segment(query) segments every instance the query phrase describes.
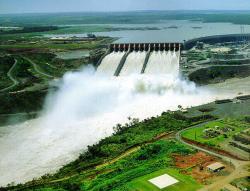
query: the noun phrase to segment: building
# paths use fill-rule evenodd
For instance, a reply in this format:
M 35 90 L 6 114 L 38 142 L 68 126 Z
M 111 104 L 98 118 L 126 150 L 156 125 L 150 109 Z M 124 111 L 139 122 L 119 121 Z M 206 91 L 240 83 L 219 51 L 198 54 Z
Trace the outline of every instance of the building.
M 166 174 L 159 176 L 148 181 L 160 189 L 163 189 L 170 186 L 175 184 L 179 182 L 178 180 L 167 174 Z
M 212 172 L 217 172 L 222 170 L 226 167 L 224 165 L 218 162 L 214 162 L 216 163 L 213 163 L 207 166 L 207 169 Z
M 217 53 L 220 53 L 227 54 L 231 52 L 233 50 L 231 48 L 225 47 L 222 47 L 218 48 L 213 48 L 212 47 L 211 52 L 219 54 Z

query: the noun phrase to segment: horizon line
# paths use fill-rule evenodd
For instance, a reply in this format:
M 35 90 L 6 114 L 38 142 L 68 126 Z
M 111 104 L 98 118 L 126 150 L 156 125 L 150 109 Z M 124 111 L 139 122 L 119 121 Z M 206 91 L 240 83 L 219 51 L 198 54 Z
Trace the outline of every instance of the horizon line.
M 167 11 L 172 12 L 183 12 L 187 11 L 188 12 L 192 11 L 197 12 L 202 11 L 221 12 L 219 11 L 232 12 L 245 12 L 250 11 L 250 9 L 167 9 L 169 10 L 165 9 L 167 10 L 133 10 L 121 11 L 117 10 L 109 11 L 62 11 L 50 12 L 52 11 L 45 12 L 47 11 L 35 12 L 30 11 L 24 12 L 14 12 L 4 13 L 0 13 L 0 15 L 10 15 L 27 14 L 50 14 L 67 13 L 125 13 L 142 12 L 163 12 Z

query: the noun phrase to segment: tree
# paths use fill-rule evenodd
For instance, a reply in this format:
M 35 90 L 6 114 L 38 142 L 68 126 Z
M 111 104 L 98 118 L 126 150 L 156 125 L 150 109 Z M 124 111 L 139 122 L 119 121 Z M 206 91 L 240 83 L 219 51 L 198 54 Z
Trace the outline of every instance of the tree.
M 178 108 L 179 110 L 183 110 L 183 107 L 180 105 L 178 105 Z

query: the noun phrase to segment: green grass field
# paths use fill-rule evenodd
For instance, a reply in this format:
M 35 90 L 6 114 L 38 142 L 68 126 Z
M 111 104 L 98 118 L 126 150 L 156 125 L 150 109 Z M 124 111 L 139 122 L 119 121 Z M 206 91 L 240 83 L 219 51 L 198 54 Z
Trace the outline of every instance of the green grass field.
M 50 31 L 42 33 L 43 34 L 80 34 L 85 33 L 100 32 L 104 32 L 111 31 L 112 29 L 112 27 L 106 26 L 95 25 L 91 26 L 92 25 L 88 26 L 78 26 L 64 27 L 57 29 L 59 30 Z
M 113 30 L 113 28 L 108 26 L 99 26 L 93 25 L 95 26 L 76 26 L 64 27 L 60 27 L 56 30 L 47 31 L 43 32 L 31 32 L 21 33 L 5 34 L 1 34 L 0 36 L 0 40 L 20 40 L 20 38 L 34 40 L 34 38 L 40 37 L 38 39 L 43 36 L 46 35 L 51 35 L 70 34 L 80 34 L 84 33 L 101 32 L 105 32 Z
M 116 191 L 137 191 L 160 190 L 149 182 L 148 180 L 164 174 L 168 174 L 179 180 L 179 182 L 163 190 L 175 191 L 179 190 L 188 191 L 195 191 L 203 186 L 198 183 L 190 176 L 179 173 L 179 169 L 175 165 L 173 154 L 185 155 L 194 153 L 195 151 L 188 147 L 172 139 L 163 139 L 152 141 L 152 138 L 164 132 L 169 132 L 187 126 L 191 121 L 188 119 L 181 119 L 173 114 L 165 113 L 160 117 L 151 119 L 146 122 L 138 122 L 132 123 L 127 127 L 123 126 L 116 134 L 101 141 L 96 145 L 89 147 L 87 152 L 83 154 L 75 161 L 69 164 L 64 167 L 54 175 L 46 176 L 33 182 L 30 182 L 24 185 L 19 185 L 12 189 L 27 188 L 24 190 L 37 190 L 41 191 L 54 190 L 80 190 L 103 191 L 109 190 Z M 133 148 L 137 148 L 132 152 L 127 154 L 127 148 Z M 113 162 L 110 161 L 120 156 L 126 154 Z M 138 132 L 144 132 L 145 136 Z M 151 126 L 154 125 L 159 128 Z M 146 144 L 147 140 L 150 142 Z
M 114 38 L 99 37 L 93 40 L 89 41 L 66 42 L 62 41 L 54 41 L 46 37 L 41 36 L 45 33 L 39 32 L 29 32 L 31 33 L 9 34 L 4 34 L 0 35 L 0 98 L 1 102 L 0 113 L 2 121 L 1 125 L 5 125 L 14 120 L 8 120 L 7 114 L 23 113 L 32 112 L 37 112 L 41 110 L 44 103 L 45 97 L 48 91 L 54 88 L 49 85 L 51 80 L 59 79 L 67 72 L 72 71 L 76 71 L 89 64 L 93 64 L 97 63 L 99 59 L 106 50 L 103 50 L 103 46 L 114 41 Z M 67 52 L 84 51 L 92 52 L 89 56 L 76 58 L 64 59 L 57 58 L 56 52 Z M 81 30 L 102 30 L 94 27 L 87 28 L 82 27 Z M 64 29 L 70 30 L 70 28 L 62 28 Z
M 0 45 L 0 49 L 55 49 L 68 50 L 85 49 L 92 49 L 96 48 L 99 44 L 98 42 L 85 42 L 83 43 L 72 43 L 66 44 L 62 43 L 58 44 L 52 43 L 43 43 L 29 44 L 23 43 L 25 44 L 20 44 L 4 45 Z
M 159 190 L 166 191 L 193 191 L 198 189 L 202 187 L 202 185 L 198 184 L 192 177 L 184 175 L 179 173 L 178 169 L 170 168 L 165 168 L 167 169 L 160 170 L 144 176 L 136 179 L 127 184 L 127 188 L 132 191 L 161 191 Z M 167 174 L 173 177 L 179 181 L 179 182 L 166 188 L 162 189 L 157 188 L 155 185 L 151 184 L 148 180 L 163 175 L 163 174 Z
M 225 119 L 218 121 L 214 121 L 200 127 L 195 128 L 184 131 L 182 134 L 183 137 L 188 139 L 192 140 L 212 146 L 219 147 L 219 145 L 225 141 L 226 139 L 230 138 L 237 133 L 247 128 L 247 124 L 243 121 L 238 119 Z M 226 133 L 226 137 L 222 134 L 216 137 L 212 138 L 206 138 L 205 139 L 203 130 L 210 128 L 215 128 L 213 127 L 217 126 L 221 129 L 227 127 L 231 127 L 235 130 L 234 131 L 230 131 Z
M 9 114 L 29 112 L 34 112 L 40 110 L 43 104 L 45 96 L 47 91 L 50 87 L 49 85 L 50 81 L 54 79 L 61 78 L 65 72 L 79 69 L 88 63 L 88 59 L 79 59 L 65 60 L 57 58 L 55 54 L 49 53 L 37 52 L 33 53 L 25 52 L 19 52 L 12 54 L 6 54 L 2 57 L 0 57 L 0 100 L 2 101 L 0 109 L 0 114 Z M 16 83 L 13 83 L 15 79 Z M 16 92 L 14 94 L 10 92 Z
M 1 57 L 0 55 L 0 92 L 1 90 L 2 89 L 7 88 L 9 86 L 13 84 L 13 83 L 9 77 L 8 74 L 9 70 L 11 69 L 15 62 L 16 61 L 12 58 L 14 57 L 6 56 Z

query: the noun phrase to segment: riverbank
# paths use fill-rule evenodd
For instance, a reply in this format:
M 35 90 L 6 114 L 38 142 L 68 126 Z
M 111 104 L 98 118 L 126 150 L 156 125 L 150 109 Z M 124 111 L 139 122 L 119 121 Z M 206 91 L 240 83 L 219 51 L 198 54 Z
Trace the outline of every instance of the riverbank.
M 43 176 L 43 178 L 25 184 L 23 188 L 28 189 L 37 189 L 60 188 L 66 186 L 80 185 L 87 189 L 92 188 L 100 188 L 108 185 L 110 189 L 119 186 L 112 181 L 117 181 L 120 187 L 132 186 L 132 188 L 139 188 L 142 183 L 139 184 L 137 181 L 145 181 L 142 175 L 148 175 L 146 177 L 153 172 L 159 170 L 159 175 L 164 168 L 165 170 L 173 176 L 179 179 L 185 179 L 189 182 L 195 181 L 187 177 L 176 170 L 171 164 L 172 159 L 163 154 L 168 151 L 153 154 L 155 153 L 149 149 L 156 146 L 158 151 L 163 145 L 166 149 L 166 144 L 175 144 L 170 147 L 181 149 L 181 152 L 176 150 L 174 153 L 180 155 L 184 153 L 185 148 L 172 140 L 175 131 L 177 131 L 182 125 L 184 129 L 191 125 L 190 123 L 202 123 L 207 120 L 214 120 L 209 118 L 213 115 L 219 118 L 224 117 L 232 118 L 245 115 L 250 115 L 249 110 L 244 110 L 243 108 L 249 108 L 250 104 L 250 100 L 246 100 L 236 104 L 232 102 L 219 104 L 213 103 L 191 108 L 186 112 L 183 113 L 179 111 L 174 114 L 168 113 L 164 113 L 160 116 L 150 118 L 138 123 L 138 121 L 131 121 L 130 125 L 126 126 L 117 126 L 117 132 L 112 136 L 107 138 L 92 146 L 75 161 L 70 163 L 63 168 L 55 175 L 51 175 Z M 122 149 L 124 144 L 128 144 L 126 136 L 131 136 L 131 133 L 135 131 L 137 135 L 133 135 L 132 145 L 128 145 Z M 124 163 L 128 166 L 127 162 L 133 160 L 133 168 L 138 175 L 134 175 L 130 168 L 125 168 Z M 207 108 L 212 106 L 213 110 L 205 115 L 200 110 L 200 108 Z M 228 107 L 234 107 L 235 104 L 238 108 L 234 108 L 234 113 L 231 113 L 221 108 Z M 196 188 L 186 186 L 186 190 L 198 189 L 200 187 L 197 182 L 193 182 Z M 144 152 L 150 152 L 149 157 L 140 161 L 138 157 L 144 157 Z M 138 165 L 143 166 L 148 170 L 151 163 L 150 171 L 140 171 Z M 167 160 L 167 161 L 157 167 L 158 160 Z M 194 153 L 187 150 L 185 156 L 192 156 Z M 106 178 L 110 179 L 111 175 L 113 177 L 111 181 L 106 182 Z M 119 181 L 115 178 L 118 176 L 123 176 L 122 180 L 119 177 Z M 124 184 L 123 180 L 129 181 L 129 184 Z M 126 172 L 131 173 L 129 180 Z M 143 129 L 137 130 L 137 128 L 145 127 L 144 131 Z M 136 136 L 143 136 L 137 139 Z M 159 124 L 164 124 L 164 128 Z M 114 146 L 118 143 L 119 147 Z M 215 176 L 212 180 L 216 181 Z M 171 120 L 177 120 L 176 123 Z M 239 111 L 238 115 L 234 114 Z M 153 128 L 153 126 L 157 126 L 157 128 Z M 127 131 L 131 131 L 128 135 Z M 162 154 L 166 157 L 162 158 Z M 122 168 L 122 172 L 118 170 Z M 77 179 L 80 181 L 78 185 Z M 178 185 L 182 187 L 186 185 Z M 166 123 L 162 122 L 166 120 Z M 143 132 L 143 134 L 137 132 Z M 105 154 L 107 151 L 109 154 Z M 213 160 L 218 161 L 218 159 Z

